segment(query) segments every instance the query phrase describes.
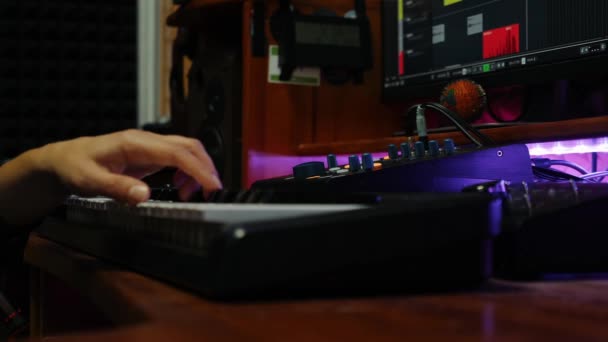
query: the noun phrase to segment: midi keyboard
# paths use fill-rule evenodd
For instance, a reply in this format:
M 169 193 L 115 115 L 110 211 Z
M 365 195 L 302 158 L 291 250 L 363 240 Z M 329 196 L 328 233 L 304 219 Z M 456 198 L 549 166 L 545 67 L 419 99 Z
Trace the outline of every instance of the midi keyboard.
M 185 203 L 166 201 L 151 201 L 132 207 L 104 198 L 70 197 L 60 214 L 51 216 L 38 228 L 37 233 L 49 239 L 130 269 L 194 291 L 210 298 L 222 299 L 322 295 L 345 295 L 401 291 L 427 291 L 479 286 L 491 275 L 491 247 L 500 223 L 500 204 L 491 195 L 474 193 L 434 194 L 353 194 L 350 202 L 343 196 L 338 203 L 250 203 Z M 291 202 L 298 202 L 299 194 L 291 194 Z

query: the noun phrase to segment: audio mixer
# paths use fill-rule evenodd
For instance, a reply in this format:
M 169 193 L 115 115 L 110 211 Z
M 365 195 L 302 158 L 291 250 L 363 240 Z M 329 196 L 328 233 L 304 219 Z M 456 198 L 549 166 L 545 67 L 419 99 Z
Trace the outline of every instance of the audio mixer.
M 398 147 L 394 144 L 389 145 L 386 157 L 374 160 L 370 153 L 349 156 L 348 164 L 338 165 L 335 155 L 329 154 L 326 162 L 316 161 L 299 164 L 293 167 L 293 174 L 259 181 L 252 184 L 252 189 L 273 189 L 279 191 L 365 192 L 460 192 L 464 187 L 492 180 L 502 180 L 515 182 L 532 181 L 534 177 L 527 147 L 522 144 L 486 147 L 457 147 L 452 139 L 445 139 L 442 146 L 435 140 L 424 142 L 418 141 L 413 144 L 405 142 Z

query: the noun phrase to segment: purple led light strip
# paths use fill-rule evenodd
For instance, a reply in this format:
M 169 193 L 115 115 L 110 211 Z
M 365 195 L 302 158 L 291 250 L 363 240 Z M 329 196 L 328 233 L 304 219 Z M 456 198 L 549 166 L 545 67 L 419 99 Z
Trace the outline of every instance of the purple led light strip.
M 602 152 L 608 152 L 608 137 L 602 137 L 600 138 L 593 138 L 573 140 L 550 142 L 527 144 L 531 156 L 558 155 L 581 153 Z

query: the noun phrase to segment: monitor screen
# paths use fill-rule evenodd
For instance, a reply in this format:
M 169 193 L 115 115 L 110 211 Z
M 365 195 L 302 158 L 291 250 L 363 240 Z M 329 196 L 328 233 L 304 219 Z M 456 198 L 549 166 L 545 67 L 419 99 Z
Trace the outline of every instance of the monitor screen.
M 423 96 L 438 96 L 438 90 L 451 80 L 470 77 L 485 86 L 499 86 L 580 76 L 582 72 L 598 73 L 608 69 L 608 1 L 604 0 L 384 0 L 382 5 L 383 55 L 384 70 L 383 93 L 386 100 L 404 99 Z

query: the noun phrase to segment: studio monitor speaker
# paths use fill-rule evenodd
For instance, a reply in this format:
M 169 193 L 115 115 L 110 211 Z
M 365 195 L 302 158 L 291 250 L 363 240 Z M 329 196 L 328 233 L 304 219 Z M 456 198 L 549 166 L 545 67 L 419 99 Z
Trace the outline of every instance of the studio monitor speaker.
M 187 73 L 187 82 L 180 82 L 178 73 L 183 73 L 183 66 L 174 64 L 171 80 L 172 96 L 172 120 L 174 129 L 177 133 L 200 139 L 214 162 L 225 187 L 236 189 L 241 187 L 241 171 L 242 141 L 241 137 L 242 109 L 241 34 L 240 21 L 224 20 L 228 22 L 216 22 L 213 26 L 207 21 L 207 25 L 198 29 L 181 30 L 176 41 L 177 48 L 193 62 Z M 174 51 L 174 59 L 180 58 L 180 54 Z

